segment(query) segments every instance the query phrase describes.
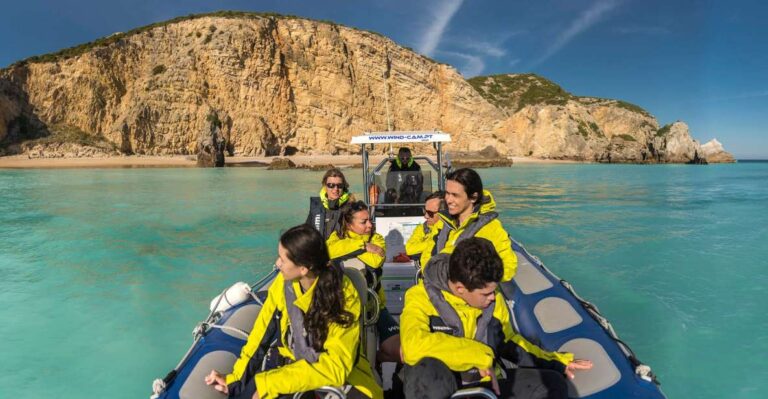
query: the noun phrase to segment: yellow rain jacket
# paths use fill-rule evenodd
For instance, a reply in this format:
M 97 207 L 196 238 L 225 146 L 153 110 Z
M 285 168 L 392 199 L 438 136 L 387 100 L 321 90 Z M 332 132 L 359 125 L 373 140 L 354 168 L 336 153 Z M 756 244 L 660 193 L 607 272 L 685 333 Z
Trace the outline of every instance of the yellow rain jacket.
M 384 237 L 376 232 L 371 235 L 361 235 L 348 230 L 345 238 L 341 238 L 337 232 L 334 232 L 327 241 L 329 255 L 332 260 L 344 260 L 353 258 L 357 258 L 381 277 L 381 269 L 386 257 L 365 251 L 365 243 L 369 242 L 382 248 L 386 252 L 386 245 Z M 385 297 L 384 292 L 380 284 L 376 288 L 380 303 L 380 308 L 385 308 Z
M 442 229 L 448 229 L 448 239 L 439 253 L 452 253 L 457 239 L 471 225 L 483 217 L 493 218 L 473 236 L 487 239 L 491 242 L 502 260 L 504 267 L 503 283 L 514 278 L 517 266 L 517 258 L 511 246 L 511 239 L 494 212 L 496 204 L 490 192 L 484 189 L 483 201 L 478 210 L 471 214 L 461 225 L 457 225 L 455 219 L 447 214 L 439 213 L 444 224 Z M 436 240 L 431 240 L 421 256 L 421 266 L 423 271 L 431 257 L 436 253 Z
M 564 372 L 565 366 L 573 360 L 573 354 L 546 351 L 531 343 L 512 329 L 509 311 L 502 295 L 497 291 L 492 315 L 493 319 L 488 325 L 488 336 L 502 338 L 490 346 L 474 339 L 482 310 L 469 305 L 462 299 L 452 294 L 447 285 L 447 262 L 433 266 L 443 270 L 434 270 L 432 264 L 425 272 L 425 278 L 406 292 L 404 308 L 400 318 L 401 328 L 401 343 L 405 364 L 416 365 L 422 358 L 429 357 L 438 359 L 444 363 L 452 370 L 458 372 L 464 372 L 474 369 L 483 370 L 491 368 L 500 356 L 522 367 L 534 367 L 551 369 Z M 444 289 L 439 290 L 448 305 L 456 311 L 463 327 L 463 337 L 453 335 L 452 331 L 442 319 L 436 307 L 432 302 L 425 286 L 425 281 L 432 281 L 435 274 L 439 274 Z
M 443 222 L 440 218 L 434 225 L 428 226 L 425 222 L 417 226 L 414 230 L 411 236 L 405 245 L 406 253 L 410 257 L 423 256 L 424 251 L 429 251 L 433 247 L 435 238 L 438 233 L 443 226 Z
M 362 354 L 360 346 L 360 324 L 361 304 L 356 290 L 350 280 L 345 276 L 343 282 L 346 305 L 345 309 L 353 314 L 355 319 L 351 326 L 345 328 L 335 323 L 330 324 L 327 337 L 317 362 L 311 364 L 305 360 L 295 361 L 295 357 L 286 341 L 290 321 L 287 312 L 285 294 L 285 284 L 282 274 L 278 273 L 269 290 L 267 298 L 255 322 L 249 338 L 233 368 L 233 372 L 225 377 L 231 394 L 238 392 L 250 377 L 255 378 L 256 387 L 261 399 L 272 399 L 280 395 L 312 390 L 324 386 L 339 386 L 350 384 L 372 399 L 379 399 L 383 397 L 383 392 L 374 379 L 370 365 Z M 278 368 L 258 373 L 255 376 L 246 376 L 250 361 L 257 363 L 249 367 L 258 369 L 269 346 L 272 336 L 271 331 L 279 327 L 282 346 L 278 348 L 280 355 L 294 362 Z M 298 282 L 292 282 L 297 297 L 294 304 L 306 314 L 310 306 L 317 281 L 303 294 Z

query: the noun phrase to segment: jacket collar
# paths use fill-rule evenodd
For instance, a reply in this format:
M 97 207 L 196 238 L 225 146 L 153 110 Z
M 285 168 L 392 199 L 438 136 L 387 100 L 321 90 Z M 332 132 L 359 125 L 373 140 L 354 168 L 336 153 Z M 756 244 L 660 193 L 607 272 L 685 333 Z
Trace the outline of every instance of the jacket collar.
M 296 295 L 296 300 L 294 301 L 294 305 L 301 309 L 304 313 L 308 312 L 310 305 L 311 305 L 313 293 L 317 284 L 318 278 L 316 278 L 311 287 L 307 291 L 302 293 L 302 289 L 298 280 L 298 279 L 291 282 L 293 288 Z
M 461 230 L 477 218 L 481 214 L 487 213 L 495 210 L 496 204 L 493 195 L 487 190 L 483 190 L 483 199 L 481 203 L 475 205 L 473 213 L 460 225 L 458 225 L 458 220 L 450 215 L 447 210 L 444 210 L 439 213 L 441 220 L 450 228 L 456 230 Z
M 324 208 L 330 209 L 329 200 L 327 196 L 327 191 L 326 187 L 322 187 L 319 193 L 320 198 Z M 337 208 L 340 207 L 349 200 L 350 195 L 348 192 L 344 192 L 338 200 L 337 204 Z
M 371 235 L 370 234 L 366 234 L 364 235 L 358 234 L 350 230 L 347 230 L 346 234 L 346 238 L 357 240 L 367 241 L 369 240 Z

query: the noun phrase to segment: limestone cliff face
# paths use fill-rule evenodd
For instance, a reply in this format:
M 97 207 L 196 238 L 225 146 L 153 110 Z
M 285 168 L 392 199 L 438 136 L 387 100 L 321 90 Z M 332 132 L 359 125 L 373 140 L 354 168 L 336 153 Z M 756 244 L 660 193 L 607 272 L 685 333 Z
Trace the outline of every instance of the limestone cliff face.
M 708 142 L 700 146 L 708 162 L 729 163 L 735 162 L 733 155 L 725 151 L 721 143 L 717 139 L 713 139 Z
M 548 158 L 620 163 L 701 163 L 704 156 L 698 143 L 691 138 L 687 125 L 678 123 L 660 129 L 657 120 L 646 111 L 634 105 L 617 100 L 573 96 L 552 82 L 538 76 L 529 74 L 510 74 L 472 78 L 469 82 L 492 103 L 504 112 L 507 117 L 500 130 L 509 133 L 509 150 L 514 155 Z
M 491 145 L 502 154 L 612 162 L 688 162 L 683 158 L 670 158 L 668 154 L 677 154 L 668 141 L 654 142 L 659 122 L 642 110 L 629 109 L 617 101 L 575 97 L 550 85 L 536 86 L 535 82 L 497 95 L 511 104 L 489 97 L 490 92 L 466 81 L 453 67 L 437 63 L 376 34 L 322 22 L 299 19 L 250 15 L 246 17 L 200 16 L 127 34 L 76 54 L 16 64 L 0 72 L 0 145 L 53 133 L 61 127 L 107 140 L 123 153 L 156 154 L 194 154 L 201 131 L 218 119 L 228 152 L 239 155 L 318 154 L 358 152 L 348 144 L 351 136 L 365 131 L 387 130 L 387 96 L 393 130 L 443 130 L 454 134 L 448 151 L 479 151 Z M 545 91 L 531 100 L 530 89 Z M 660 157 L 657 148 L 668 149 Z
M 125 152 L 149 154 L 186 154 L 194 152 L 198 135 L 214 116 L 220 120 L 230 152 L 242 155 L 269 155 L 287 152 L 318 153 L 341 153 L 358 150 L 348 145 L 351 135 L 366 131 L 387 129 L 385 90 L 388 94 L 394 129 L 439 129 L 456 133 L 456 148 L 473 149 L 479 139 L 492 141 L 490 127 L 501 114 L 466 83 L 453 67 L 434 62 L 373 33 L 308 20 L 279 18 L 236 18 L 202 17 L 159 27 L 121 39 L 107 46 L 96 48 L 78 56 L 52 62 L 24 63 L 2 72 L 2 77 L 28 96 L 27 112 L 49 125 L 65 125 L 104 136 Z M 0 114 L 19 113 L 10 109 Z

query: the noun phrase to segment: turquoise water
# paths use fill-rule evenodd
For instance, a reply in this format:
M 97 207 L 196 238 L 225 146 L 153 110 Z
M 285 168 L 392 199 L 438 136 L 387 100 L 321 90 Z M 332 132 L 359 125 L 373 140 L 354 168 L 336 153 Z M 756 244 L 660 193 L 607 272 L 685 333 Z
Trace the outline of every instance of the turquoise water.
M 0 171 L 0 398 L 149 397 L 152 379 L 166 375 L 190 345 L 192 327 L 207 315 L 208 300 L 236 280 L 254 281 L 273 263 L 279 231 L 304 221 L 309 195 L 315 195 L 321 173 L 243 168 L 218 169 L 137 169 Z M 652 366 L 669 398 L 749 398 L 766 396 L 768 373 L 763 357 L 768 351 L 768 300 L 765 296 L 768 272 L 768 164 L 694 166 L 578 165 L 527 165 L 480 171 L 487 187 L 495 193 L 503 221 L 510 233 L 561 277 L 571 281 L 582 296 L 596 303 L 642 360 Z M 349 172 L 354 187 L 359 187 L 360 169 Z

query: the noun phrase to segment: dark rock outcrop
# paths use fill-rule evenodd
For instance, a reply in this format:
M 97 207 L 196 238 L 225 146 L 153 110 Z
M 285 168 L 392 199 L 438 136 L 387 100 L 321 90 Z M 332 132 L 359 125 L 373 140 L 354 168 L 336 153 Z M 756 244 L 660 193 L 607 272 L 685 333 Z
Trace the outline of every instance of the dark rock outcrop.
M 270 164 L 267 168 L 269 170 L 275 170 L 296 169 L 296 164 L 292 160 L 285 158 L 274 158 Z
M 223 167 L 225 163 L 225 156 L 224 152 L 226 148 L 226 141 L 222 136 L 220 127 L 221 125 L 217 118 L 213 117 L 211 121 L 209 128 L 202 133 L 198 142 L 197 163 L 197 167 Z

